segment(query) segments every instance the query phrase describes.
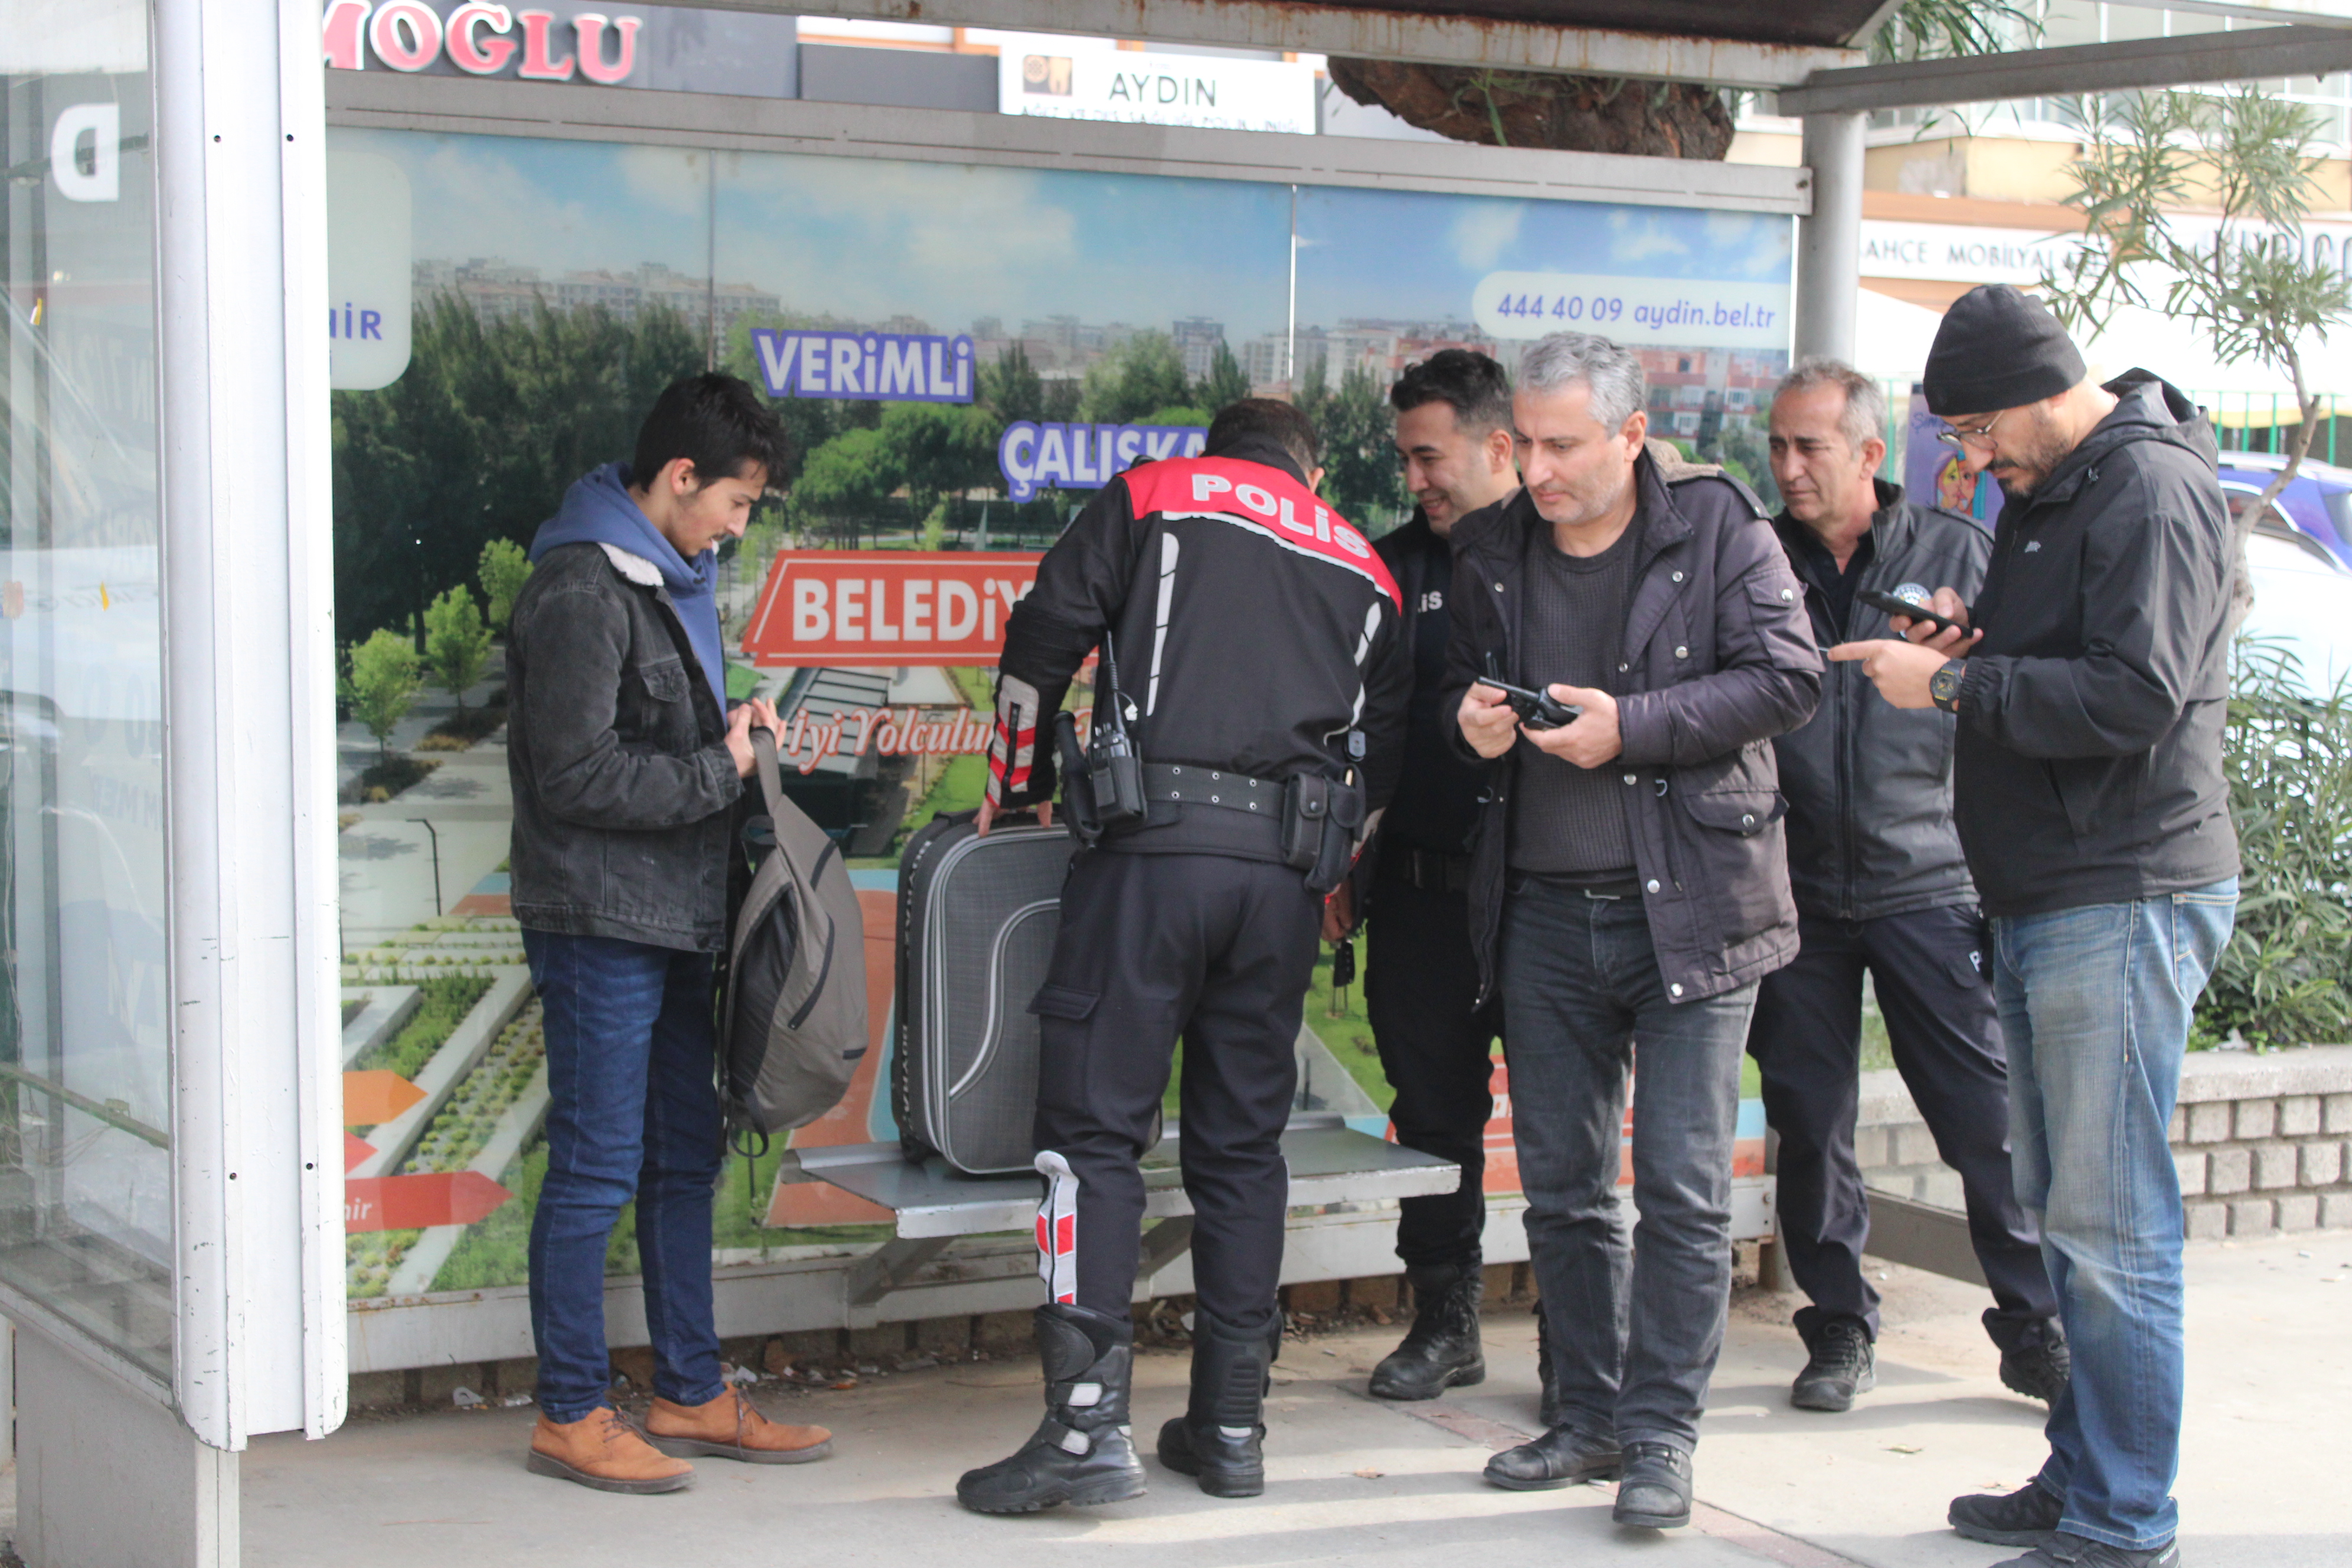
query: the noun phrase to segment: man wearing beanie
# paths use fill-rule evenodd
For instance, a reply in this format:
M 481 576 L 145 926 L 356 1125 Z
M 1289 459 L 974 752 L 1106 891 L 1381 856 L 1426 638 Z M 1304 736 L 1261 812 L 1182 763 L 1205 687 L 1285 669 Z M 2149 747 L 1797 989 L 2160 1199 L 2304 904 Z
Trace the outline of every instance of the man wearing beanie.
M 1860 661 L 1885 698 L 1900 708 L 1940 707 L 1958 715 L 1955 813 L 1966 858 L 1991 923 L 1995 986 L 2009 1057 L 2013 1173 L 2020 1202 L 2036 1216 L 2073 1357 L 2073 1378 L 2048 1417 L 2051 1455 L 2033 1480 L 2008 1497 L 1960 1496 L 1950 1522 L 1970 1539 L 2030 1548 L 2014 1568 L 2178 1568 L 2176 1477 L 2182 1403 L 2182 1205 L 2167 1136 L 2193 1006 L 2233 923 L 2239 865 L 2221 760 L 2226 700 L 2231 532 L 2210 425 L 2180 392 L 2143 370 L 2095 386 L 2074 347 L 2039 300 L 2002 285 L 1965 294 L 1946 315 L 1926 368 L 1925 395 L 1970 471 L 1991 471 L 2007 497 L 1985 582 L 1973 606 L 1941 586 L 1934 608 L 1966 629 L 1894 623 L 1907 639 L 1842 644 L 1829 657 Z

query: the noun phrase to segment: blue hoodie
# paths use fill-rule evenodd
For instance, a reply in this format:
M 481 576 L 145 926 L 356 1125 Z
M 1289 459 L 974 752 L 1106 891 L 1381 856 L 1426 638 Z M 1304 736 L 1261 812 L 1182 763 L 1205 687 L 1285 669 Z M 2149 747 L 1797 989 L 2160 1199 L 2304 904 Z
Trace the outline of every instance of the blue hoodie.
M 659 573 L 722 713 L 726 713 L 725 666 L 716 600 L 717 554 L 715 548 L 703 552 L 690 564 L 652 522 L 628 492 L 628 465 L 612 462 L 590 472 L 569 488 L 556 516 L 540 526 L 528 553 L 534 563 L 553 548 L 582 542 L 610 544 L 652 563 Z

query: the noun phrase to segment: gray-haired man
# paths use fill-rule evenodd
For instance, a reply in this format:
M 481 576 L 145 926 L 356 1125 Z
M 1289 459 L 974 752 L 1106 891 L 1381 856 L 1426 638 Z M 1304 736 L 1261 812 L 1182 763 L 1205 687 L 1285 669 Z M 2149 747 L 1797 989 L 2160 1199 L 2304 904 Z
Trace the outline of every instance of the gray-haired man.
M 1871 1216 L 1855 1152 L 1864 976 L 1871 975 L 1897 1066 L 1946 1163 L 1959 1173 L 1975 1251 L 1995 1300 L 1983 1322 L 2001 1352 L 2000 1376 L 2015 1391 L 2049 1402 L 2066 1386 L 2068 1357 L 2035 1226 L 2018 1203 L 2011 1175 L 2007 1071 L 1984 922 L 1952 814 L 1953 717 L 1931 709 L 1905 711 L 1875 700 L 1855 664 L 1832 667 L 1813 720 L 1776 741 L 1801 943 L 1797 960 L 1762 983 L 1750 1037 L 1767 1115 L 1780 1138 L 1776 1216 L 1796 1281 L 1811 1300 L 1795 1317 L 1811 1359 L 1790 1392 L 1799 1408 L 1843 1412 L 1874 1385 L 1879 1298 L 1861 1266 Z M 1769 459 L 1786 507 L 1774 524 L 1799 575 L 1819 646 L 1890 635 L 1888 612 L 1858 595 L 1925 599 L 1939 585 L 1974 600 L 1991 552 L 1991 537 L 1969 519 L 1919 503 L 1875 475 L 1885 455 L 1885 400 L 1875 382 L 1834 359 L 1801 363 L 1777 388 L 1769 416 Z
M 1793 572 L 1751 492 L 1646 437 L 1643 374 L 1632 353 L 1605 339 L 1567 332 L 1538 341 L 1520 360 L 1513 403 L 1521 494 L 1458 524 L 1447 690 L 1466 752 L 1496 761 L 1474 848 L 1469 908 L 1484 994 L 1499 992 L 1531 1255 L 1545 1313 L 1560 1421 L 1541 1437 L 1490 1462 L 1488 1479 L 1518 1489 L 1622 1475 L 1612 1515 L 1620 1523 L 1662 1529 L 1688 1522 L 1696 1426 L 1723 1335 L 1730 1282 L 1729 1198 L 1740 1060 L 1759 979 L 1791 958 L 1797 945 L 1770 741 L 1812 713 L 1822 669 Z M 1616 1198 L 1628 1066 L 1639 1055 L 1631 1139 L 1640 1246 L 1630 1250 Z M 1571 722 L 1531 729 L 1485 673 L 1581 709 Z

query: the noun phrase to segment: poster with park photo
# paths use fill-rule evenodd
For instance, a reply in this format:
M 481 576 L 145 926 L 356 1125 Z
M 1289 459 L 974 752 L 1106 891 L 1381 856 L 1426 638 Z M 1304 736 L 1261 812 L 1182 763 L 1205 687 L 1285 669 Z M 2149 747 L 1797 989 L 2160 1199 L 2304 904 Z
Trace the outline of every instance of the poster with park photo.
M 1504 356 L 1556 323 L 1640 333 L 1663 431 L 1761 476 L 1753 390 L 1785 363 L 1789 221 L 1603 205 L 1297 189 L 1285 184 L 338 128 L 331 151 L 336 584 L 342 704 L 341 851 L 352 1294 L 402 1297 L 521 1285 L 547 1101 L 541 1024 L 509 902 L 502 629 L 528 566 L 522 549 L 575 477 L 628 454 L 638 419 L 667 382 L 715 364 L 763 388 L 793 435 L 793 467 L 720 563 L 730 697 L 760 692 L 814 723 L 891 711 L 902 734 L 978 734 L 991 679 L 983 668 L 761 668 L 740 653 L 744 627 L 779 552 L 803 550 L 1038 551 L 1125 461 L 1196 436 L 1216 406 L 1249 393 L 1291 397 L 1312 411 L 1331 455 L 1327 490 L 1339 510 L 1377 534 L 1408 511 L 1387 441 L 1386 386 L 1408 362 L 1453 342 Z M 866 915 L 874 1046 L 848 1098 L 797 1143 L 893 1141 L 887 1083 L 896 847 L 930 815 L 977 802 L 980 757 L 913 746 L 831 755 L 792 780 L 796 799 L 844 843 Z M 782 1144 L 757 1160 L 732 1155 L 719 1186 L 714 1263 L 745 1266 L 853 1253 L 887 1235 L 886 1214 L 820 1184 L 777 1184 Z M 1309 1077 L 1354 1119 L 1378 1129 L 1388 1100 L 1356 988 L 1331 993 L 1327 958 L 1310 1009 Z M 607 1267 L 635 1272 L 634 1228 L 623 1223 Z

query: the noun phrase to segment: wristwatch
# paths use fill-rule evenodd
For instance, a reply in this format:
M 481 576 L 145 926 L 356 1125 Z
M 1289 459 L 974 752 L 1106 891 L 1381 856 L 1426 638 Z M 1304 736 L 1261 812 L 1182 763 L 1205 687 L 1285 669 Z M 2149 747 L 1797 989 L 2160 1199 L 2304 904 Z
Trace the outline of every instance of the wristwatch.
M 1967 668 L 1966 660 L 1952 659 L 1948 661 L 1930 677 L 1929 693 L 1934 705 L 1944 711 L 1957 713 L 1957 707 Z

